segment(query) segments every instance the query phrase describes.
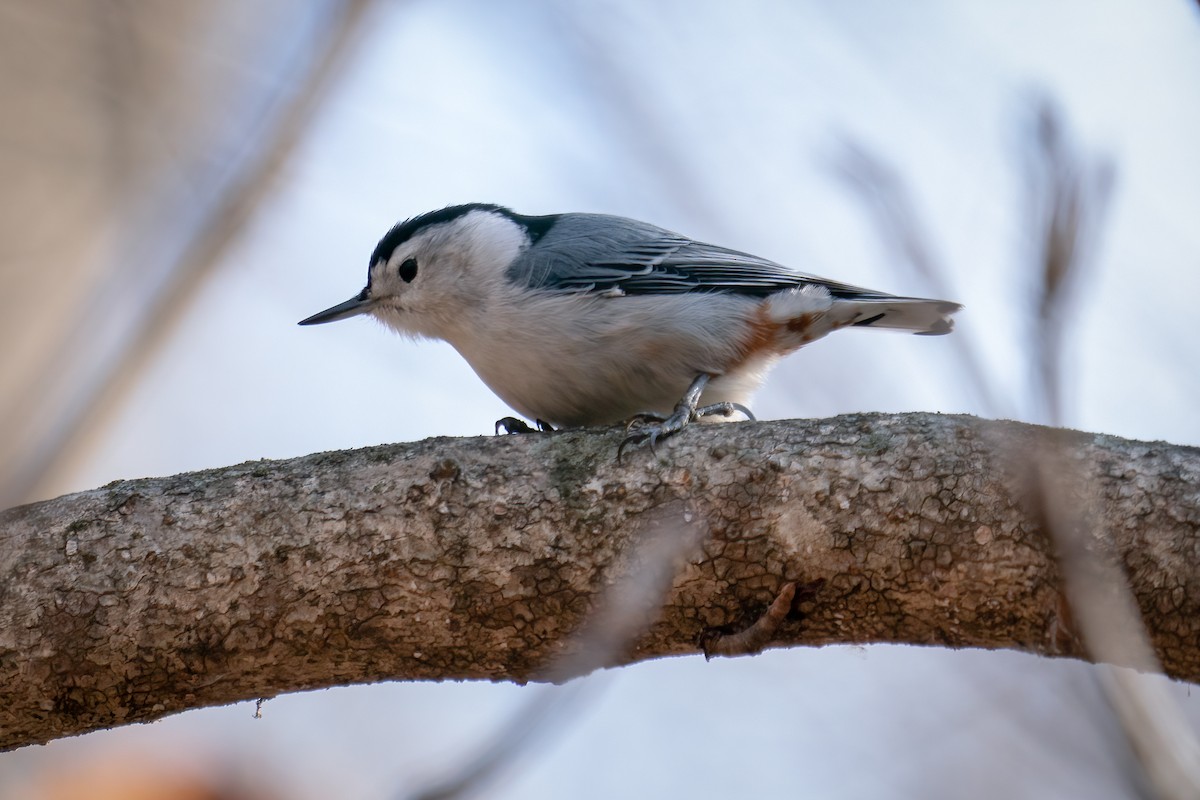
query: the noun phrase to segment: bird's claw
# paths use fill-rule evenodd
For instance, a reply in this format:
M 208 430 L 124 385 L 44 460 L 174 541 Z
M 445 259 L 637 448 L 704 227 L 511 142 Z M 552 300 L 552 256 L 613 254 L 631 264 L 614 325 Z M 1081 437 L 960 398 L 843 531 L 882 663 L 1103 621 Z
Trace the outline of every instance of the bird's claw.
M 679 408 L 670 417 L 650 411 L 635 415 L 626 426 L 626 436 L 618 447 L 617 460 L 620 464 L 625 448 L 629 446 L 647 442 L 653 455 L 657 456 L 656 445 L 658 441 L 681 431 L 688 424 L 696 419 L 696 410 L 687 408 Z M 630 429 L 637 425 L 645 425 L 644 429 L 629 433 Z
M 500 435 L 502 428 L 505 434 L 517 434 L 532 433 L 536 431 L 524 421 L 514 417 L 505 417 L 496 421 L 495 426 L 495 431 L 496 435 Z
M 556 429 L 550 424 L 541 419 L 535 419 L 536 428 L 531 426 L 523 420 L 513 417 L 505 417 L 495 422 L 495 434 L 499 435 L 502 428 L 506 434 L 523 434 L 539 432 L 552 432 Z
M 642 412 L 633 416 L 626 425 L 626 436 L 618 447 L 617 460 L 620 464 L 626 447 L 647 442 L 653 455 L 657 456 L 656 443 L 679 432 L 690 423 L 704 417 L 718 415 L 727 417 L 737 412 L 744 414 L 749 420 L 754 421 L 755 417 L 746 406 L 735 402 L 723 402 L 697 407 L 697 402 L 709 376 L 701 375 L 693 383 L 684 397 L 669 416 L 656 412 Z M 644 426 L 641 430 L 630 432 L 635 426 Z
M 696 410 L 693 419 L 698 419 L 703 417 L 720 415 L 726 417 L 730 416 L 735 413 L 741 413 L 750 421 L 757 421 L 753 413 L 744 404 L 733 402 L 721 402 L 702 407 Z
M 668 418 L 668 416 L 657 412 L 641 412 L 634 415 L 626 422 L 625 429 L 627 436 L 635 426 L 642 425 L 649 423 L 664 423 Z

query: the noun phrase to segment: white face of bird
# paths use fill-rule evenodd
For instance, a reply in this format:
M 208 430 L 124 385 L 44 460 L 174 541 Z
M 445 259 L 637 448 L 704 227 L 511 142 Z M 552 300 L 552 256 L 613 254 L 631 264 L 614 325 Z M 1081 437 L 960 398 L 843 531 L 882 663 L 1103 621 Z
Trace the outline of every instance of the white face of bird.
M 452 330 L 468 322 L 471 315 L 479 313 L 490 297 L 503 290 L 504 271 L 530 242 L 527 230 L 504 214 L 485 209 L 472 209 L 450 216 L 458 208 L 428 214 L 397 226 L 385 236 L 373 254 L 366 287 L 355 297 L 305 320 L 300 324 L 319 324 L 368 313 L 400 332 L 448 339 Z

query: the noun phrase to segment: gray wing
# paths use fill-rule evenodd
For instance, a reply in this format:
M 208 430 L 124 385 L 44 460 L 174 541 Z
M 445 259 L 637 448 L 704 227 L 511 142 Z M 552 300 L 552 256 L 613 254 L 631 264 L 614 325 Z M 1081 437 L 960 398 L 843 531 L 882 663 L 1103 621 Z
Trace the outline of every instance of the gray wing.
M 693 292 L 726 292 L 761 297 L 783 290 L 811 284 L 826 286 L 835 297 L 863 299 L 888 298 L 892 295 L 819 278 L 746 253 L 696 241 L 651 225 L 618 217 L 588 214 L 562 214 L 546 234 L 510 268 L 510 278 L 532 288 L 572 292 L 620 295 L 671 294 Z

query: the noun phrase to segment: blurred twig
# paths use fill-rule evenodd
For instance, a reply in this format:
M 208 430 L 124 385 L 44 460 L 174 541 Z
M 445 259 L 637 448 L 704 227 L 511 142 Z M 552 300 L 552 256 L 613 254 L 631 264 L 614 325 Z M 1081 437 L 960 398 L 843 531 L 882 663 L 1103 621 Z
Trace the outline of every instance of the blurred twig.
M 953 298 L 955 294 L 949 278 L 951 271 L 937 253 L 925 226 L 921 222 L 911 195 L 901 177 L 892 167 L 862 144 L 847 136 L 833 162 L 834 169 L 856 192 L 871 215 L 887 252 L 898 256 L 900 263 L 907 265 L 930 289 L 929 295 L 942 298 Z M 965 377 L 965 384 L 976 393 L 982 406 L 993 416 L 1006 417 L 1013 416 L 982 367 L 969 338 L 960 331 L 949 338 Z
M 162 220 L 157 218 L 131 233 L 126 250 L 120 254 L 117 271 L 133 280 L 110 280 L 66 332 L 56 353 L 45 359 L 47 366 L 38 380 L 20 388 L 22 398 L 12 404 L 10 430 L 30 440 L 0 466 L 0 507 L 33 497 L 51 474 L 89 444 L 95 430 L 163 340 L 198 287 L 251 219 L 325 98 L 376 0 L 338 0 L 329 18 L 326 34 L 299 54 L 264 105 L 261 125 L 243 140 L 243 148 L 229 175 L 209 194 L 187 203 L 187 224 L 180 224 L 177 239 L 162 241 Z M 54 407 L 52 424 L 33 426 L 29 421 L 43 418 L 46 406 Z M 129 270 L 129 263 L 143 263 L 146 269 Z
M 1038 278 L 1033 350 L 1039 358 L 1033 396 L 1041 401 L 1043 418 L 1050 425 L 1063 424 L 1062 385 L 1065 333 L 1070 330 L 1077 293 L 1099 244 L 1113 182 L 1113 166 L 1106 158 L 1090 158 L 1077 151 L 1067 138 L 1060 113 L 1046 100 L 1037 105 L 1028 148 L 1028 207 L 1033 213 L 1028 222 L 1035 246 L 1033 257 Z
M 517 766 L 521 756 L 546 737 L 554 728 L 565 720 L 567 712 L 576 711 L 581 702 L 596 691 L 595 682 L 585 677 L 563 686 L 536 687 L 534 696 L 525 698 L 518 709 L 491 734 L 475 753 L 450 775 L 412 794 L 402 789 L 396 796 L 413 800 L 454 800 L 479 794 Z
M 1066 136 L 1060 112 L 1045 99 L 1035 103 L 1035 122 L 1026 151 L 1029 223 L 1035 245 L 1033 262 L 1037 288 L 1033 310 L 1030 353 L 1035 366 L 1032 392 L 1042 418 L 1057 426 L 1063 423 L 1063 387 L 1064 344 L 1077 295 L 1096 251 L 1113 182 L 1113 167 L 1107 159 L 1085 156 Z M 1162 672 L 1144 625 L 1138 603 L 1121 568 L 1119 555 L 1103 545 L 1105 527 L 1119 524 L 1088 504 L 1096 495 L 1077 461 L 1068 456 L 1061 443 L 1046 435 L 1033 449 L 997 439 L 994 446 L 1007 462 L 1006 469 L 1023 488 L 1025 506 L 1055 543 L 1067 602 L 1055 625 L 1057 638 L 1080 636 L 1095 661 L 1130 665 L 1144 672 Z M 1177 708 L 1157 683 L 1147 682 L 1126 671 L 1103 667 L 1102 683 L 1112 709 L 1156 796 L 1164 800 L 1200 797 L 1200 745 Z M 885 243 L 943 296 L 948 296 L 945 265 L 937 258 L 899 175 L 860 145 L 848 144 L 838 166 L 859 192 L 872 213 Z M 991 385 L 966 337 L 954 336 L 965 376 L 993 413 L 1019 406 L 1015 398 L 1006 398 Z
M 1029 148 L 1028 190 L 1036 247 L 1035 269 L 1039 276 L 1032 348 L 1038 362 L 1033 393 L 1050 425 L 1063 422 L 1063 373 L 1065 341 L 1080 284 L 1084 282 L 1096 251 L 1113 182 L 1113 167 L 1107 159 L 1087 156 L 1069 141 L 1059 110 L 1046 99 L 1038 101 Z M 1080 485 L 1086 480 L 1058 447 L 1047 442 L 1032 462 L 1030 502 L 1055 540 L 1067 598 L 1087 648 L 1101 661 L 1131 665 L 1144 672 L 1162 672 L 1120 561 L 1097 545 L 1096 529 L 1106 524 L 1094 510 L 1075 501 L 1085 492 Z M 1155 796 L 1164 800 L 1182 800 L 1200 797 L 1200 741 L 1159 683 L 1147 681 L 1124 669 L 1101 666 L 1101 682 L 1111 706 Z
M 695 556 L 708 530 L 696 511 L 678 502 L 657 508 L 645 516 L 635 541 L 635 550 L 623 574 L 611 582 L 598 601 L 595 611 L 571 642 L 567 643 L 564 654 L 547 667 L 545 675 L 550 680 L 564 680 L 593 671 L 626 652 L 633 642 L 660 613 L 664 599 L 684 560 Z M 479 752 L 448 778 L 412 796 L 414 800 L 450 800 L 478 794 L 505 769 L 511 770 L 518 758 L 565 718 L 565 712 L 578 704 L 590 682 L 580 680 L 563 687 L 547 687 L 538 691 L 486 742 Z
M 547 3 L 545 8 L 577 67 L 580 80 L 584 83 L 595 114 L 614 129 L 613 138 L 625 144 L 640 160 L 646 177 L 656 177 L 662 196 L 707 230 L 721 232 L 726 226 L 726 217 L 714 204 L 708 182 L 700 178 L 702 171 L 686 160 L 687 149 L 679 147 L 675 122 L 655 100 L 638 68 L 638 61 L 629 59 L 621 27 L 629 21 L 613 15 L 596 16 L 587 6 L 568 3 Z M 638 7 L 641 14 L 654 5 Z M 629 7 L 621 13 L 633 13 Z

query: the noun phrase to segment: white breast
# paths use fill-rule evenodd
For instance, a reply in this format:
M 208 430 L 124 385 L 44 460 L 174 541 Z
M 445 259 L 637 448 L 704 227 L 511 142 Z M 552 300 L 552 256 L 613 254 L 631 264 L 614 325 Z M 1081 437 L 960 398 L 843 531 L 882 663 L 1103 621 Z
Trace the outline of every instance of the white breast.
M 486 312 L 448 338 L 488 386 L 509 405 L 527 417 L 565 426 L 597 425 L 620 422 L 641 411 L 669 412 L 701 371 L 721 375 L 737 365 L 737 373 L 712 384 L 703 402 L 726 400 L 745 402 L 757 387 L 771 359 L 765 357 L 753 364 L 736 364 L 747 320 L 759 302 L 751 298 L 712 294 L 612 297 L 544 292 L 532 296 L 526 293 L 519 304 L 506 297 L 490 304 Z

